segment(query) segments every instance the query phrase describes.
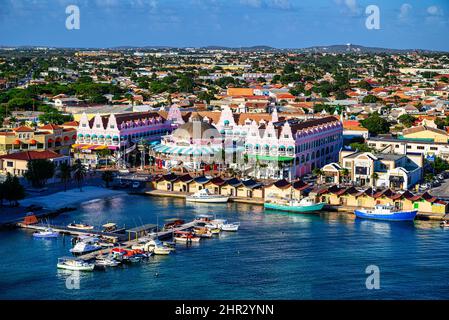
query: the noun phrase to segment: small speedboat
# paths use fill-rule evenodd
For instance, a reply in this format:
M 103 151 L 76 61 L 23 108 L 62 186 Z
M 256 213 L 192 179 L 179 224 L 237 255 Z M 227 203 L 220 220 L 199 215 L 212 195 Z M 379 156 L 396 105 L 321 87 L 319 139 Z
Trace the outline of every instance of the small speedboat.
M 194 194 L 186 197 L 186 201 L 192 202 L 209 203 L 224 203 L 228 202 L 229 198 L 229 197 L 221 195 L 217 195 L 212 193 L 207 189 L 202 189 L 200 190 Z
M 79 223 L 71 223 L 66 227 L 71 229 L 86 230 L 93 230 L 94 228 L 95 227 L 90 225 Z
M 237 223 L 229 223 L 223 224 L 221 230 L 224 231 L 233 232 L 238 231 L 239 227 L 240 227 L 240 223 L 236 222 Z
M 44 230 L 35 232 L 34 234 L 33 232 L 33 237 L 38 238 L 54 238 L 58 237 L 58 232 L 56 232 L 52 229 L 51 228 L 47 228 Z
M 75 244 L 75 246 L 71 249 L 70 250 L 71 253 L 76 255 L 80 254 L 84 254 L 102 249 L 102 246 L 99 245 L 97 239 L 95 238 L 87 238 Z
M 389 204 L 378 204 L 372 209 L 360 209 L 353 211 L 357 218 L 362 218 L 379 220 L 396 221 L 413 221 L 418 211 L 416 210 L 402 211 Z
M 65 258 L 59 258 L 58 260 L 57 267 L 61 269 L 71 270 L 76 271 L 93 271 L 96 265 L 92 263 L 88 263 L 82 260 L 68 257 L 63 257 Z
M 209 238 L 213 235 L 209 228 L 203 227 L 195 227 L 193 232 L 194 232 L 195 235 L 204 238 Z
M 443 228 L 449 228 L 449 222 L 446 220 L 442 220 L 444 221 L 440 222 L 440 227 Z
M 206 228 L 213 234 L 211 235 L 217 235 L 221 232 L 221 228 L 219 228 L 214 224 L 206 224 L 205 227 Z
M 106 267 L 115 267 L 121 264 L 120 263 L 120 262 L 116 260 L 111 256 L 100 256 L 96 258 L 95 266 Z
M 199 237 L 194 235 L 193 233 L 189 232 L 182 231 L 178 231 L 174 233 L 174 240 L 177 242 L 191 243 L 192 242 L 198 242 L 202 239 Z

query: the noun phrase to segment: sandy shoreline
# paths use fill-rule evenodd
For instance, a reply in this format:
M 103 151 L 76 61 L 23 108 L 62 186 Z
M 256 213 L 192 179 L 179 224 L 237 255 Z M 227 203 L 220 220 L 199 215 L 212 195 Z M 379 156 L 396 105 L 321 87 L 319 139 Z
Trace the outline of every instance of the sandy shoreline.
M 82 188 L 82 192 L 77 188 L 68 190 L 65 192 L 63 191 L 48 195 L 29 198 L 20 201 L 21 206 L 25 207 L 33 204 L 42 206 L 46 209 L 54 210 L 65 207 L 77 205 L 77 204 L 88 201 L 127 193 L 123 191 L 113 190 L 92 186 L 87 186 Z

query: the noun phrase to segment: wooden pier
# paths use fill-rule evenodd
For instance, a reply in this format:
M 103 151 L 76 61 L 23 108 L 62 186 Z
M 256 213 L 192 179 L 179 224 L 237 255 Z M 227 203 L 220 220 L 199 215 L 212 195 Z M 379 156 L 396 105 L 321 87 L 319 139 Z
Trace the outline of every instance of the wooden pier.
M 78 236 L 85 236 L 87 235 L 100 236 L 116 241 L 114 242 L 123 241 L 126 237 L 126 235 L 117 233 L 109 232 L 105 232 L 97 230 L 85 230 L 75 229 L 69 228 L 65 226 L 47 225 L 41 224 L 31 224 L 17 223 L 16 226 L 24 229 L 28 229 L 38 231 L 43 231 L 46 229 L 50 228 L 59 233 L 64 234 Z
M 191 221 L 173 229 L 150 233 L 144 232 L 142 234 L 136 233 L 136 238 L 130 240 L 130 234 L 137 229 L 145 231 L 158 227 L 155 225 L 146 225 L 137 228 L 126 230 L 126 234 L 121 234 L 110 232 L 104 232 L 97 230 L 86 230 L 72 229 L 64 226 L 60 226 L 37 224 L 28 225 L 23 223 L 17 223 L 16 226 L 25 229 L 40 231 L 50 228 L 59 233 L 77 236 L 89 235 L 96 236 L 100 236 L 111 239 L 116 243 L 119 242 L 121 248 L 128 249 L 139 242 L 139 239 L 146 237 L 156 239 L 165 239 L 170 238 L 175 231 L 183 231 L 195 227 L 198 221 Z M 111 248 L 106 247 L 77 257 L 80 259 L 85 260 L 91 260 L 98 256 L 109 252 Z
M 166 239 L 170 237 L 176 231 L 184 231 L 191 228 L 195 227 L 198 223 L 196 221 L 192 221 L 184 224 L 176 228 L 164 231 L 156 232 L 152 234 L 142 236 L 155 239 Z M 110 248 L 104 248 L 99 250 L 88 253 L 84 255 L 78 256 L 78 258 L 87 261 L 96 258 L 96 257 L 110 252 Z M 130 249 L 134 245 L 138 243 L 141 237 L 136 238 L 138 239 L 134 239 L 123 242 L 120 244 L 120 248 L 126 249 Z

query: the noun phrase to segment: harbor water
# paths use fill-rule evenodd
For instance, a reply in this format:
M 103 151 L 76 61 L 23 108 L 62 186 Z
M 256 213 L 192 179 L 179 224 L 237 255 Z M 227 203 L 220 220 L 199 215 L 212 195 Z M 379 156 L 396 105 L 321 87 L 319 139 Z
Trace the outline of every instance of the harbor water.
M 304 215 L 264 210 L 262 206 L 230 203 L 226 204 L 190 204 L 181 199 L 163 198 L 129 195 L 120 195 L 110 198 L 95 200 L 80 204 L 76 211 L 65 213 L 51 220 L 51 224 L 64 225 L 74 221 L 99 226 L 108 222 L 115 222 L 129 228 L 148 223 L 162 223 L 165 218 L 179 217 L 188 221 L 198 214 L 214 214 L 219 218 L 242 222 L 237 233 L 222 233 L 219 237 L 203 240 L 198 244 L 177 246 L 177 252 L 168 256 L 157 256 L 138 264 L 87 273 L 77 273 L 56 269 L 57 257 L 68 256 L 71 243 L 71 236 L 61 236 L 56 239 L 34 239 L 30 230 L 5 230 L 0 232 L 0 299 L 449 299 L 449 230 L 443 230 L 434 222 L 386 222 L 355 219 L 352 215 L 337 213 L 308 214 Z M 368 266 L 376 266 L 380 272 L 378 277 L 380 289 L 367 289 L 366 280 L 370 275 L 365 272 Z

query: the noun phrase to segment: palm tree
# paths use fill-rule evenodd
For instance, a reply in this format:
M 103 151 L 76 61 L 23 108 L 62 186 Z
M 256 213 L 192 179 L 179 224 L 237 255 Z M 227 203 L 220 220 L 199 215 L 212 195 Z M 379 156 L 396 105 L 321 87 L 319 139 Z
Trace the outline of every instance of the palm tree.
M 318 177 L 316 178 L 321 178 L 322 174 L 323 176 L 323 172 L 320 168 L 317 168 L 313 169 L 312 173 Z
M 64 183 L 64 191 L 67 191 L 67 184 L 68 182 L 71 178 L 72 168 L 66 163 L 62 163 L 59 168 L 59 176 L 61 180 L 62 183 Z
M 344 179 L 345 182 L 346 180 L 346 179 L 349 175 L 349 170 L 346 168 L 342 168 L 341 173 L 341 174 Z
M 80 191 L 82 191 L 82 183 L 86 175 L 86 169 L 84 165 L 82 164 L 80 159 L 77 159 L 74 164 L 72 170 L 74 174 L 74 178 L 76 182 L 77 181 Z
M 109 149 L 105 149 L 101 150 L 97 153 L 100 158 L 105 158 L 106 160 L 106 167 L 108 167 L 108 160 L 111 155 L 111 150 Z
M 374 188 L 376 186 L 376 182 L 378 178 L 378 174 L 375 172 L 373 172 L 372 177 L 372 184 Z

